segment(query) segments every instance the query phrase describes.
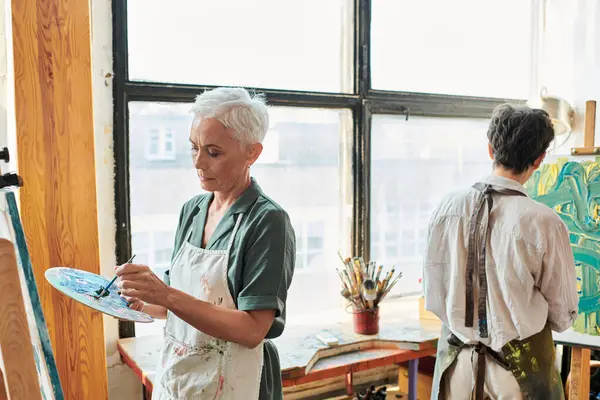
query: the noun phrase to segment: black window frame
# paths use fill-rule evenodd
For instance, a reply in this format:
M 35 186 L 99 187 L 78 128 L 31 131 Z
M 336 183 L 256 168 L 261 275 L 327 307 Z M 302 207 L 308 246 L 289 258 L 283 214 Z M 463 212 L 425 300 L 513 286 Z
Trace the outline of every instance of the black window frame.
M 371 89 L 370 50 L 370 32 L 372 0 L 353 0 L 353 93 L 330 93 L 260 88 L 251 88 L 265 94 L 269 105 L 280 106 L 330 108 L 344 108 L 352 110 L 353 121 L 352 150 L 353 211 L 352 228 L 352 248 L 355 254 L 360 254 L 368 258 L 370 247 L 370 180 L 371 118 L 376 114 L 436 117 L 489 118 L 494 108 L 503 103 L 525 104 L 524 100 L 379 90 Z M 130 81 L 128 71 L 127 0 L 112 0 L 113 28 L 113 73 L 115 184 L 116 241 L 116 261 L 123 264 L 131 255 L 129 163 L 129 116 L 128 103 L 134 101 L 159 102 L 192 102 L 198 93 L 218 86 Z M 134 323 L 119 321 L 119 336 L 123 338 L 136 336 Z

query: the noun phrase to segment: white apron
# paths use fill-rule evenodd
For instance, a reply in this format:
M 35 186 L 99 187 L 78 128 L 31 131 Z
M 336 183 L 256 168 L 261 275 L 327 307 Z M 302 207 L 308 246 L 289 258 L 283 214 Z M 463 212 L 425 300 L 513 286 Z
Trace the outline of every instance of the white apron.
M 212 337 L 196 329 L 169 311 L 164 332 L 164 342 L 154 382 L 153 400 L 196 399 L 218 399 L 237 400 L 258 399 L 260 386 L 263 360 L 263 343 L 251 350 L 241 345 Z M 191 228 L 173 262 L 169 273 L 171 286 L 201 300 L 230 309 L 237 309 L 229 289 L 227 277 L 229 254 L 242 217 L 241 213 L 237 219 L 227 250 L 207 250 L 196 247 L 189 243 Z

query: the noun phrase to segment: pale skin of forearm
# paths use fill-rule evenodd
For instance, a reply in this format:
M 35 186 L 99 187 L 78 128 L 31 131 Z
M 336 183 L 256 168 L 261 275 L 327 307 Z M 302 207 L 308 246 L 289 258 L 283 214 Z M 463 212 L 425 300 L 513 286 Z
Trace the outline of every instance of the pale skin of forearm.
M 155 319 L 166 319 L 167 317 L 167 308 L 161 306 L 150 304 L 144 304 L 144 305 L 141 311 L 149 315 Z
M 203 301 L 176 289 L 170 287 L 169 294 L 165 300 L 165 307 L 184 321 L 206 334 L 226 341 L 238 343 L 248 348 L 254 348 L 260 344 L 268 332 L 274 318 L 274 310 L 243 311 L 216 306 L 208 302 Z
M 128 299 L 144 302 L 143 311 L 156 318 L 165 319 L 168 310 L 195 328 L 210 336 L 223 340 L 240 344 L 248 348 L 254 348 L 262 342 L 271 326 L 274 319 L 275 310 L 243 311 L 217 306 L 194 297 L 165 284 L 146 266 L 130 264 L 126 264 L 117 268 L 116 273 L 120 278 L 117 285 L 121 289 L 122 295 Z
M 245 312 L 243 311 L 224 309 L 221 307 L 216 307 L 209 303 L 199 300 L 179 291 L 179 294 L 190 298 L 185 300 L 181 299 L 177 300 L 173 299 L 174 304 L 179 304 L 179 307 L 172 307 L 171 311 L 183 320 L 197 329 L 211 336 L 224 340 L 241 344 L 249 348 L 254 348 L 263 340 L 266 333 L 255 320 L 256 314 L 265 314 L 264 317 L 270 317 L 272 321 L 274 314 L 272 310 Z M 167 319 L 168 308 L 162 306 L 146 303 L 141 310 L 156 319 Z M 258 325 L 254 328 L 247 328 L 250 330 L 245 330 L 239 329 L 240 322 L 247 326 Z M 205 314 L 214 317 L 206 319 Z M 217 310 L 208 310 L 209 307 Z M 185 304 L 190 301 L 193 304 Z M 208 308 L 203 311 L 202 307 Z M 256 333 L 254 336 L 252 332 Z

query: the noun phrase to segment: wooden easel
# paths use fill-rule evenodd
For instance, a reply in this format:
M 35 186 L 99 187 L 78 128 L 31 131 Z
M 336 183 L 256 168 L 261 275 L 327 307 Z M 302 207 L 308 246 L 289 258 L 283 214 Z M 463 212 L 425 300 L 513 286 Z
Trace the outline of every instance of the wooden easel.
M 595 130 L 596 108 L 596 101 L 590 100 L 586 102 L 585 120 L 584 139 L 584 146 L 579 148 L 571 148 L 571 154 L 576 156 L 581 155 L 596 155 L 600 154 L 600 147 L 595 147 Z
M 41 393 L 34 356 L 34 351 L 30 335 L 15 253 L 14 244 L 6 239 L 0 239 L 0 279 L 1 285 L 0 298 L 0 350 L 3 358 L 5 383 L 0 390 L 0 398 L 9 398 L 13 400 L 41 400 Z
M 569 400 L 589 400 L 590 384 L 590 373 L 591 365 L 590 367 L 591 350 L 587 348 L 576 347 L 572 347 L 571 354 L 570 379 L 570 383 L 568 386 L 568 391 L 567 395 Z
M 591 350 L 588 348 L 576 347 L 572 347 L 571 354 L 570 377 L 570 382 L 567 395 L 569 400 L 588 400 L 590 388 L 590 368 Z M 595 146 L 595 130 L 596 108 L 596 101 L 591 100 L 586 102 L 584 141 L 584 146 L 579 148 L 571 148 L 571 154 L 575 156 L 586 155 L 596 155 L 600 154 L 600 148 Z

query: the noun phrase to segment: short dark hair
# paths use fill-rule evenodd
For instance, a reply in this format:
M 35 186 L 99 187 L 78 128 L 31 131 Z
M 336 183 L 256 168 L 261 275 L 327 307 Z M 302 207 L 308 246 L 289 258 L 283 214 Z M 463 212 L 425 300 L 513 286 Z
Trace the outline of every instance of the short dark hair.
M 550 117 L 544 110 L 531 108 L 524 106 L 512 106 L 508 104 L 502 104 L 494 110 L 488 130 L 487 137 L 492 148 L 495 165 L 499 165 L 516 173 L 521 173 L 527 170 L 547 149 L 554 138 L 554 130 Z

